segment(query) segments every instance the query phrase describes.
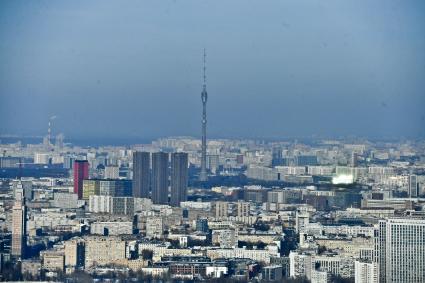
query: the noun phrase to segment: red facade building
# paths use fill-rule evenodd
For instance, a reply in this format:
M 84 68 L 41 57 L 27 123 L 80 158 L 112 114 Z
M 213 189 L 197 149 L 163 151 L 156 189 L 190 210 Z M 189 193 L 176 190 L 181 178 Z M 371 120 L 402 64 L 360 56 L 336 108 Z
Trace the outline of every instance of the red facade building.
M 74 163 L 74 169 L 73 167 L 74 173 L 74 193 L 78 194 L 78 199 L 82 199 L 83 193 L 83 180 L 89 178 L 89 164 L 87 160 L 76 160 Z

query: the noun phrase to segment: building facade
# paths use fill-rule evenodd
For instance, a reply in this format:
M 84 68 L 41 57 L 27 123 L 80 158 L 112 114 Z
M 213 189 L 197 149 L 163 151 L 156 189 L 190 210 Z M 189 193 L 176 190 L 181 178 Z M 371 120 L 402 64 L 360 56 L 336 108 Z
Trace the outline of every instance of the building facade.
M 171 195 L 170 202 L 171 206 L 180 206 L 180 202 L 186 201 L 187 196 L 188 174 L 188 153 L 178 152 L 180 153 L 171 153 Z
M 26 255 L 24 255 L 26 243 L 26 209 L 24 196 L 23 189 L 18 189 L 15 193 L 15 202 L 12 208 L 12 237 L 11 256 L 18 258 L 22 258 Z
M 73 167 L 74 173 L 74 193 L 78 195 L 78 199 L 82 199 L 83 195 L 83 180 L 89 178 L 89 164 L 87 160 L 75 160 L 74 163 L 74 169 Z
M 379 222 L 379 230 L 376 237 L 377 259 L 379 267 L 379 282 L 396 282 L 405 283 L 410 282 L 425 283 L 425 219 L 403 218 L 390 218 Z
M 152 154 L 152 200 L 154 204 L 168 204 L 168 154 L 163 152 L 157 152 Z
M 134 152 L 133 155 L 133 197 L 148 198 L 150 193 L 150 164 L 151 158 L 149 152 Z

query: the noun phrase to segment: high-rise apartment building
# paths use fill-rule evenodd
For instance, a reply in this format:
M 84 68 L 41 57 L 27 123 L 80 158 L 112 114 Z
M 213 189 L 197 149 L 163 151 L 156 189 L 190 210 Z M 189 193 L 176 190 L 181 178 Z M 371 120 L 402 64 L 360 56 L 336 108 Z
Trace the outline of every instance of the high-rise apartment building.
M 379 282 L 393 282 L 406 283 L 410 282 L 421 283 L 425 283 L 425 219 L 405 218 L 391 218 L 389 219 L 380 221 L 376 239 L 377 259 L 379 270 Z
M 152 200 L 154 204 L 168 204 L 168 154 L 163 152 L 157 152 L 152 154 Z
M 170 204 L 173 206 L 179 206 L 181 202 L 186 201 L 187 196 L 188 174 L 188 154 L 180 152 L 178 153 L 172 153 L 171 156 L 171 199 Z
M 150 161 L 151 157 L 149 152 L 134 152 L 133 155 L 133 196 L 141 198 L 148 198 L 150 189 Z
M 25 250 L 26 242 L 26 211 L 24 195 L 24 189 L 17 189 L 15 192 L 15 202 L 12 209 L 12 237 L 11 256 L 18 258 L 23 258 Z
M 89 178 L 89 164 L 87 160 L 75 160 L 74 163 L 74 169 L 73 167 L 74 173 L 74 193 L 78 194 L 78 199 L 82 199 L 83 195 L 83 180 Z

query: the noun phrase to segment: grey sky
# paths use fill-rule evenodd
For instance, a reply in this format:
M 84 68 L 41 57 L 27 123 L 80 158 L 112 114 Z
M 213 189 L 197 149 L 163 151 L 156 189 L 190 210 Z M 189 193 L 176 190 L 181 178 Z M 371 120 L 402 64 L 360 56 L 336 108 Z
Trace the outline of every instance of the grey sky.
M 67 137 L 133 137 L 148 138 L 173 135 L 201 135 L 202 49 L 207 48 L 208 104 L 208 134 L 217 137 L 250 137 L 261 138 L 317 135 L 336 136 L 347 135 L 395 137 L 399 136 L 416 137 L 425 135 L 425 1 L 364 0 L 340 1 L 216 1 L 81 1 L 0 1 L 0 134 L 45 134 L 49 115 L 58 115 L 53 130 L 64 132 Z

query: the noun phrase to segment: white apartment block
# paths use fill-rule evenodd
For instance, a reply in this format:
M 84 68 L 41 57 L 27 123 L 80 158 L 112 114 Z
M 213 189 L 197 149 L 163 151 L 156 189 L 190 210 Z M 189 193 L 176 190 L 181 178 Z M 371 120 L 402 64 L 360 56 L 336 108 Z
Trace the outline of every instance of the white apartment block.
M 379 270 L 380 282 L 395 282 L 406 283 L 410 282 L 421 283 L 425 283 L 425 219 L 405 218 L 392 218 L 379 221 L 379 229 L 376 240 L 376 246 L 378 253 L 377 260 L 379 264 Z
M 109 236 L 107 237 L 95 236 L 86 238 L 85 249 L 85 268 L 90 267 L 96 265 L 101 266 L 113 264 L 115 262 L 126 258 L 126 242 L 117 237 L 113 237 Z
M 278 255 L 273 253 L 268 250 L 250 250 L 242 248 L 237 248 L 233 249 L 208 249 L 207 252 L 207 256 L 211 258 L 211 259 L 222 258 L 248 258 L 261 262 L 268 264 L 270 263 L 270 258 L 278 256 Z
M 95 222 L 90 225 L 90 234 L 107 235 L 128 235 L 133 234 L 133 223 L 131 222 Z
M 376 262 L 367 262 L 355 261 L 355 283 L 379 283 L 378 278 L 379 280 L 378 273 L 378 266 Z

